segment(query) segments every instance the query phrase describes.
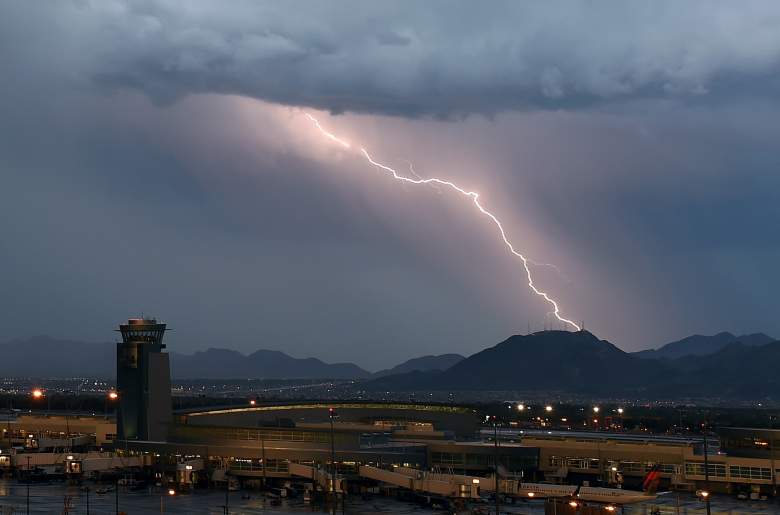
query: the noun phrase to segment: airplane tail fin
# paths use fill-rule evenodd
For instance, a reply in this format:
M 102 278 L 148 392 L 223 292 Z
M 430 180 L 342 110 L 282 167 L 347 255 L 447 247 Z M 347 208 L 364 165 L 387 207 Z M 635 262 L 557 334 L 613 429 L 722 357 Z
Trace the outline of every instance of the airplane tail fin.
M 644 478 L 643 483 L 643 490 L 646 494 L 651 495 L 655 495 L 660 481 L 660 471 L 658 465 L 654 465 Z

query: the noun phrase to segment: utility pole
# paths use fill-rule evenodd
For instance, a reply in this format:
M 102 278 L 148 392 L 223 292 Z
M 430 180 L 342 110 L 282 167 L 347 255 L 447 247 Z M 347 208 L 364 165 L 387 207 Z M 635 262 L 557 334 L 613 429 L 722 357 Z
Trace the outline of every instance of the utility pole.
M 496 515 L 500 515 L 500 491 L 499 468 L 499 444 L 497 427 L 498 429 L 498 421 L 496 416 L 493 416 L 494 432 L 494 460 L 495 500 Z
M 119 515 L 119 480 L 118 475 L 115 481 L 115 515 Z

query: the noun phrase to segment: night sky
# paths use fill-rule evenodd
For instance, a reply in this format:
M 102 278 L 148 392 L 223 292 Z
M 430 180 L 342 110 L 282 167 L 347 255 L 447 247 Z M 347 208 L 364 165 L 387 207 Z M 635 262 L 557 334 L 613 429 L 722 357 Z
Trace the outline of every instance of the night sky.
M 245 351 L 265 348 L 378 369 L 424 353 L 473 353 L 515 334 L 552 325 L 548 304 L 528 290 L 521 262 L 506 251 L 494 226 L 465 198 L 441 188 L 401 184 L 320 134 L 303 113 L 315 114 L 325 127 L 403 173 L 446 179 L 480 193 L 480 201 L 501 219 L 513 245 L 532 259 L 559 267 L 530 266 L 537 285 L 560 303 L 562 314 L 628 351 L 655 346 L 692 334 L 765 332 L 779 337 L 780 232 L 780 2 L 492 2 L 486 6 L 472 2 L 233 2 L 80 0 L 0 3 L 0 341 L 39 335 L 109 342 L 119 321 L 142 313 L 159 317 L 171 325 L 170 348 L 183 353 L 217 346 Z

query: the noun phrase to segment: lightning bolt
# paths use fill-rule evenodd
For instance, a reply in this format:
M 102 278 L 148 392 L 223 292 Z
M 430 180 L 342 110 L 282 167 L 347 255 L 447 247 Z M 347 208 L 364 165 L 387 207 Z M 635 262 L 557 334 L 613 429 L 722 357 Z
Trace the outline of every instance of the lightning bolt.
M 393 168 L 374 160 L 365 148 L 359 147 L 359 153 L 370 164 L 376 168 L 392 176 L 395 180 L 416 185 L 435 185 L 449 188 L 470 199 L 481 214 L 489 218 L 494 224 L 497 229 L 504 244 L 513 255 L 521 260 L 526 275 L 528 287 L 538 296 L 542 297 L 552 308 L 551 313 L 560 321 L 572 326 L 577 330 L 581 330 L 580 326 L 573 321 L 566 318 L 562 315 L 557 301 L 550 297 L 548 293 L 540 289 L 535 285 L 532 273 L 529 265 L 536 264 L 516 249 L 508 238 L 503 226 L 498 218 L 480 203 L 480 196 L 478 192 L 465 190 L 452 182 L 437 178 L 421 178 L 414 173 L 415 177 L 408 177 L 400 174 Z M 303 114 L 310 120 L 323 136 L 344 148 L 348 150 L 352 149 L 351 144 L 323 128 L 317 119 L 307 112 Z

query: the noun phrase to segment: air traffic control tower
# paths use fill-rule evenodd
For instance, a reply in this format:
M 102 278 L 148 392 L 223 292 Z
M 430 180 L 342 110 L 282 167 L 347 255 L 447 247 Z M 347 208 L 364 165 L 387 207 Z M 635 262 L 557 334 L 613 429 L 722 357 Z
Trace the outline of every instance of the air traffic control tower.
M 120 325 L 122 341 L 117 343 L 117 392 L 119 396 L 119 406 L 117 420 L 117 440 L 166 441 L 168 425 L 172 422 L 172 409 L 169 355 L 164 352 L 163 336 L 166 330 L 166 324 L 158 323 L 156 319 L 137 318 Z

